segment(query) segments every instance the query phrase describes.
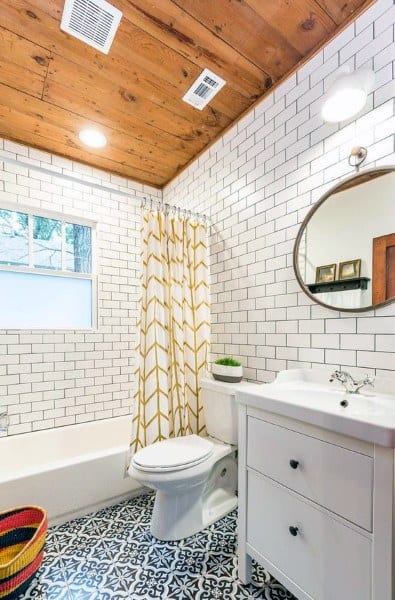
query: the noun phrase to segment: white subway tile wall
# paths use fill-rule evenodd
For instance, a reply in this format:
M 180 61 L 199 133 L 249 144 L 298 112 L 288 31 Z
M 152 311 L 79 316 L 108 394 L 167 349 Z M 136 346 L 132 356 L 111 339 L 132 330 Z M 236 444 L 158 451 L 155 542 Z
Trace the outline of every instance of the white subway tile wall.
M 97 222 L 98 328 L 91 331 L 14 331 L 0 330 L 0 411 L 7 410 L 10 416 L 9 435 L 128 414 L 132 411 L 132 394 L 134 387 L 136 328 L 138 309 L 140 262 L 140 210 L 138 198 L 161 198 L 160 191 L 53 155 L 4 140 L 0 140 L 0 205 L 5 202 L 9 205 L 35 207 L 84 218 Z M 61 178 L 62 174 L 80 178 L 89 183 L 93 183 L 130 194 L 130 198 Z M 53 176 L 25 167 L 26 163 L 53 171 Z M 20 162 L 14 165 L 1 160 L 1 155 Z M 48 297 L 48 311 L 52 300 Z
M 395 120 L 395 49 L 394 38 L 395 8 L 393 0 L 378 0 L 375 4 L 221 138 L 164 189 L 164 201 L 207 213 L 212 219 L 211 247 L 212 357 L 229 353 L 242 359 L 248 379 L 271 382 L 278 370 L 297 367 L 345 367 L 355 374 L 374 373 L 395 377 L 395 304 L 356 316 L 329 310 L 313 304 L 300 289 L 293 274 L 292 261 L 293 244 L 299 226 L 309 208 L 326 190 L 351 171 L 347 158 L 352 147 L 358 144 L 368 146 L 367 166 L 395 164 L 394 144 Z M 353 69 L 366 66 L 375 69 L 376 81 L 364 112 L 356 119 L 341 125 L 323 123 L 320 113 L 323 92 L 327 90 L 336 75 L 336 70 L 345 63 Z
M 292 248 L 298 227 L 312 202 L 349 171 L 348 154 L 356 143 L 368 146 L 368 165 L 395 164 L 394 145 L 395 118 L 394 37 L 395 8 L 392 0 L 380 0 L 231 129 L 164 190 L 164 201 L 210 214 L 213 222 L 211 240 L 212 355 L 231 354 L 242 358 L 247 378 L 269 382 L 280 369 L 302 366 L 345 366 L 357 374 L 371 371 L 395 377 L 395 305 L 355 317 L 313 305 L 297 286 L 292 267 Z M 98 329 L 93 331 L 0 331 L 0 412 L 7 408 L 10 418 L 9 435 L 132 413 L 134 357 L 138 303 L 140 209 L 133 197 L 161 198 L 161 191 L 26 146 L 0 140 L 0 153 L 21 164 L 0 163 L 0 203 L 52 210 L 97 221 L 98 289 Z M 352 67 L 371 66 L 376 71 L 376 83 L 365 110 L 359 118 L 341 126 L 324 124 L 319 114 L 321 98 L 342 63 Z M 90 182 L 130 193 L 132 199 L 62 179 L 61 175 L 76 176 Z M 54 172 L 52 176 L 30 169 L 21 163 L 37 165 Z

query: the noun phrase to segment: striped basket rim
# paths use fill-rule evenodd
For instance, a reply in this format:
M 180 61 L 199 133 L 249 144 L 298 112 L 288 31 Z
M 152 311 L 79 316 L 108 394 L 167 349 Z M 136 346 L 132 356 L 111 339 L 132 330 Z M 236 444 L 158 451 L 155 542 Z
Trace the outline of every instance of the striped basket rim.
M 41 519 L 37 527 L 36 531 L 32 537 L 19 552 L 16 556 L 6 563 L 0 565 L 0 580 L 1 578 L 1 574 L 5 572 L 13 565 L 17 563 L 20 559 L 22 555 L 26 553 L 27 549 L 37 542 L 39 538 L 43 535 L 43 531 L 47 526 L 47 511 L 40 506 L 32 505 L 24 505 L 11 508 L 4 511 L 0 511 L 0 521 L 1 523 L 1 518 L 8 514 L 11 515 L 22 511 L 31 510 L 37 510 L 41 515 Z
M 32 561 L 25 567 L 2 583 L 0 581 L 0 599 L 5 600 L 13 596 L 18 597 L 21 593 L 24 585 L 31 582 L 42 562 L 44 555 L 44 548 L 37 555 L 33 561 Z

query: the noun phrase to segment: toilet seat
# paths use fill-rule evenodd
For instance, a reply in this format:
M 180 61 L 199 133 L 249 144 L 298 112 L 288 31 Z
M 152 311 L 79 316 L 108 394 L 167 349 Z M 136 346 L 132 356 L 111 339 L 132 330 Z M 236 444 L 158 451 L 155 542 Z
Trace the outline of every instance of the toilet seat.
M 194 434 L 190 435 L 161 441 L 157 442 L 138 451 L 132 459 L 132 464 L 137 470 L 149 472 L 162 472 L 175 471 L 191 467 L 199 464 L 205 460 L 213 453 L 214 445 L 212 441 Z

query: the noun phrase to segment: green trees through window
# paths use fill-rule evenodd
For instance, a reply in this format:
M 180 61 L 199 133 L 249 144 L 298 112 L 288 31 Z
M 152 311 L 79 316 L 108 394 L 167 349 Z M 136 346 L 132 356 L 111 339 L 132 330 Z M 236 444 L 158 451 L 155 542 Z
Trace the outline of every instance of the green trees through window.
M 0 264 L 11 266 L 27 266 L 35 268 L 68 271 L 79 273 L 92 273 L 92 228 L 82 224 L 66 222 L 61 220 L 4 209 L 0 209 Z
M 4 264 L 12 266 L 29 266 L 28 214 L 2 209 L 0 209 L 0 264 Z
M 60 221 L 39 216 L 33 216 L 33 259 L 34 267 L 38 268 L 62 270 L 62 225 Z
M 66 223 L 65 231 L 66 239 L 66 269 L 76 272 L 86 273 L 90 273 L 92 269 L 92 241 L 91 228 L 89 227 L 77 224 Z

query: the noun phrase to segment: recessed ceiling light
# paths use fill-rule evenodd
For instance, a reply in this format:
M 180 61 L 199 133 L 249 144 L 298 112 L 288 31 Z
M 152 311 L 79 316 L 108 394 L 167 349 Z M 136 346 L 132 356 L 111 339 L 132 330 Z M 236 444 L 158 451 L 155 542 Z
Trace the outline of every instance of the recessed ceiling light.
M 325 122 L 340 122 L 349 119 L 362 110 L 366 103 L 368 93 L 372 90 L 374 79 L 374 73 L 368 69 L 362 69 L 352 73 L 343 73 L 336 79 L 326 95 L 321 113 Z
M 99 130 L 92 128 L 83 128 L 79 133 L 79 139 L 85 144 L 90 147 L 97 148 L 101 148 L 107 145 L 107 139 L 105 135 Z

